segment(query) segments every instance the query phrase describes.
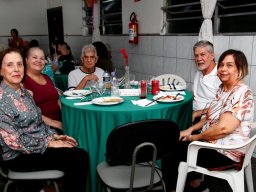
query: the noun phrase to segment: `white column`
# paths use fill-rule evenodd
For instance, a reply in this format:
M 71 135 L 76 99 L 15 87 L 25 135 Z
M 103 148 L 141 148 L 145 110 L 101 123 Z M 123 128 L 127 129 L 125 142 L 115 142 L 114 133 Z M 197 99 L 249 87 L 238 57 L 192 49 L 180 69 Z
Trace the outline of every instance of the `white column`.
M 101 41 L 101 37 L 99 28 L 100 24 L 100 0 L 97 1 L 97 2 L 93 4 L 93 27 L 92 42 L 99 41 Z
M 212 23 L 211 19 L 216 5 L 216 1 L 218 0 L 201 0 L 202 16 L 203 14 L 204 19 L 203 23 L 202 23 L 199 34 L 199 40 L 207 40 L 213 43 L 213 32 Z

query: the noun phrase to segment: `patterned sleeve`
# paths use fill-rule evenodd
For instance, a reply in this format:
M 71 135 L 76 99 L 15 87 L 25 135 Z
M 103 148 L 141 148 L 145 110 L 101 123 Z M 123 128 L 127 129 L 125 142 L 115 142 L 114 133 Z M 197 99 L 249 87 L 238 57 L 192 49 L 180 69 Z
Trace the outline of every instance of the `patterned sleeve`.
M 251 116 L 253 112 L 254 108 L 252 92 L 251 91 L 248 86 L 241 86 L 241 87 L 235 90 L 234 91 L 230 97 L 227 100 L 224 105 L 223 113 L 228 111 L 232 113 L 234 117 L 235 117 L 241 121 L 245 121 L 251 119 Z
M 1 118 L 0 125 L 0 144 L 3 146 L 7 146 L 11 149 L 17 151 L 21 151 L 19 152 L 27 154 L 34 153 L 43 153 L 46 149 L 48 145 L 48 141 L 42 134 L 41 136 L 43 137 L 38 136 L 34 136 L 28 133 L 26 133 L 19 131 L 18 130 L 12 122 L 11 118 L 3 114 L 1 109 L 0 120 Z

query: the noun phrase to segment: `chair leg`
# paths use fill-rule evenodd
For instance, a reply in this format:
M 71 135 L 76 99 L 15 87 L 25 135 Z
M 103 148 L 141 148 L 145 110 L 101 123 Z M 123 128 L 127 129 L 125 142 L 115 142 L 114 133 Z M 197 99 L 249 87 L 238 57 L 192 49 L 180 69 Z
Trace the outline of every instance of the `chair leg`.
M 57 182 L 56 181 L 52 181 L 53 184 L 56 192 L 59 192 L 59 188 Z
M 187 164 L 184 162 L 180 162 L 178 172 L 179 172 L 178 177 L 176 189 L 176 192 L 183 192 L 184 190 L 185 185 L 187 176 Z
M 4 191 L 2 192 L 7 192 L 8 190 L 9 185 L 14 182 L 10 180 L 8 180 L 4 187 Z
M 252 176 L 252 172 L 251 163 L 249 163 L 247 167 L 245 169 L 245 177 L 247 186 L 248 192 L 254 192 L 253 180 Z
M 234 192 L 243 192 L 245 191 L 244 178 L 244 173 L 242 170 L 242 172 L 234 174 L 232 174 L 232 181 L 227 180 L 233 191 Z

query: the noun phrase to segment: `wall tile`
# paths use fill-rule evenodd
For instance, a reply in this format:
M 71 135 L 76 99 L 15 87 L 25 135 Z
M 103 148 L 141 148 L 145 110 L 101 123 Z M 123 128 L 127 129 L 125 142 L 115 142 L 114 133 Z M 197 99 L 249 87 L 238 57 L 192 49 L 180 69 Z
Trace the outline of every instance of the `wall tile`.
M 163 60 L 163 69 L 162 74 L 176 74 L 177 66 L 177 59 L 175 58 L 164 57 Z
M 192 47 L 191 49 L 192 41 L 193 37 L 189 36 L 177 36 L 177 58 L 190 59 L 192 59 L 193 55 L 192 57 L 192 50 L 191 52 Z
M 140 54 L 151 55 L 152 55 L 152 39 L 155 37 L 149 36 L 143 36 L 139 39 L 142 41 L 138 42 L 142 44 L 140 44 L 141 46 L 141 50 L 139 52 Z
M 250 84 L 249 83 L 251 90 L 252 88 L 253 95 L 256 95 L 256 74 L 255 76 L 256 72 L 256 66 L 250 66 L 250 74 L 249 78 Z M 256 109 L 256 106 L 255 107 Z
M 164 37 L 163 48 L 163 56 L 170 57 L 175 57 L 176 59 L 177 51 L 177 37 L 175 36 L 166 36 Z
M 153 74 L 157 76 L 162 74 L 163 72 L 163 57 L 159 57 L 153 56 L 152 59 L 152 63 L 150 68 L 145 69 L 145 70 L 147 73 L 148 74 Z
M 215 57 L 216 63 L 217 63 L 220 56 L 223 52 L 229 49 L 229 36 L 214 36 L 214 45 Z
M 182 77 L 186 82 L 190 82 L 191 77 L 190 79 L 191 64 L 191 60 L 187 59 L 177 59 L 177 71 L 176 71 L 177 73 L 176 74 Z
M 252 50 L 253 46 L 252 41 L 253 43 L 253 37 L 251 36 L 231 36 L 230 39 L 230 43 L 229 48 L 235 49 L 243 51 L 247 58 L 249 65 L 252 63 Z
M 190 80 L 187 82 L 191 82 L 193 85 L 195 75 L 197 71 L 198 70 L 196 65 L 194 61 L 195 60 L 191 60 L 191 61 L 190 67 L 191 66 L 190 70 L 191 68 L 190 73 Z
M 164 37 L 162 36 L 155 36 L 157 37 L 152 37 L 152 46 L 151 50 L 152 48 L 152 53 L 150 54 L 157 56 L 163 56 L 163 51 Z
M 253 40 L 252 45 L 253 46 L 252 51 L 252 56 L 251 65 L 256 65 L 256 36 L 253 36 Z
M 146 74 L 144 73 L 152 74 L 148 72 L 154 71 L 152 70 L 151 69 L 151 68 L 153 64 L 153 60 L 154 56 L 152 56 L 144 55 L 142 58 L 142 64 L 140 68 L 139 67 L 139 72 Z

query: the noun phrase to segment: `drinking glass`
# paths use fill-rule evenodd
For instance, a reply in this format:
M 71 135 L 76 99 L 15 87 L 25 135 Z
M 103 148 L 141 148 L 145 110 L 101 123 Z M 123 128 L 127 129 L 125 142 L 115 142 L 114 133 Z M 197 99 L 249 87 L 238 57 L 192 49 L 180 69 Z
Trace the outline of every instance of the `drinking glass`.
M 98 92 L 101 97 L 102 97 L 106 90 L 106 86 L 104 82 L 97 82 L 96 84 L 95 82 L 95 87 L 97 92 Z

